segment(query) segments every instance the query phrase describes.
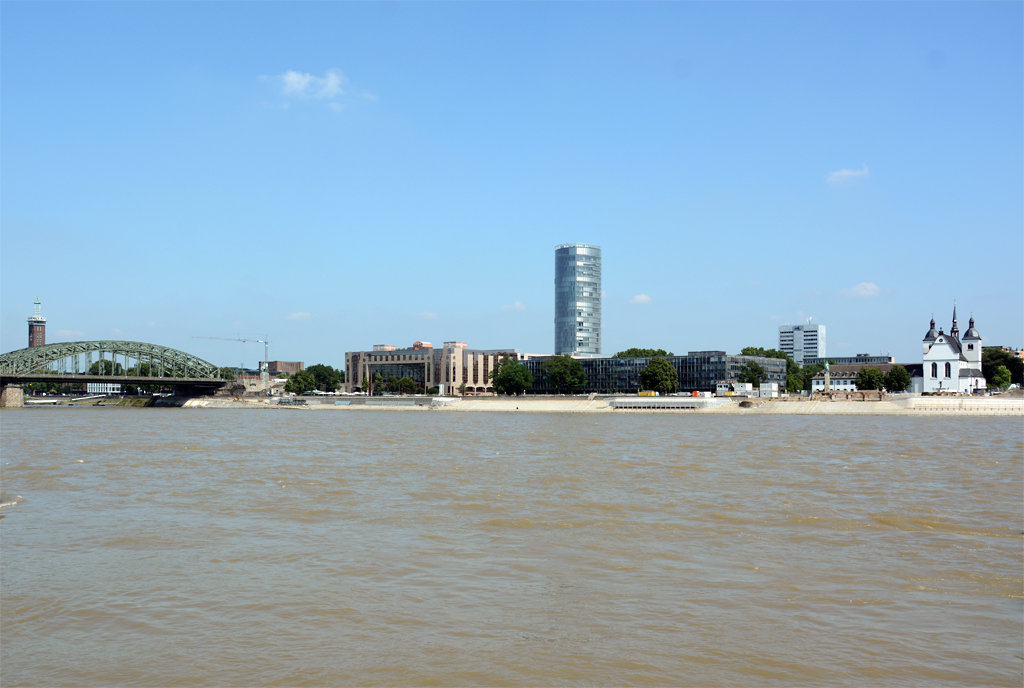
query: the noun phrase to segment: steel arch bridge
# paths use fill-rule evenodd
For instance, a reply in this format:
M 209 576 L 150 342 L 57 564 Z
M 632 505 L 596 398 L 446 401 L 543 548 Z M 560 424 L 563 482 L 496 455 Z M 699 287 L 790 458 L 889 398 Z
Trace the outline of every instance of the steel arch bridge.
M 95 361 L 109 361 L 110 365 L 100 364 L 100 376 L 90 375 L 92 380 L 119 378 L 162 378 L 166 380 L 202 382 L 222 382 L 219 369 L 211 363 L 182 351 L 154 344 L 128 341 L 84 341 L 43 345 L 21 349 L 0 355 L 0 377 L 6 382 L 37 380 L 43 374 L 47 380 L 87 374 Z

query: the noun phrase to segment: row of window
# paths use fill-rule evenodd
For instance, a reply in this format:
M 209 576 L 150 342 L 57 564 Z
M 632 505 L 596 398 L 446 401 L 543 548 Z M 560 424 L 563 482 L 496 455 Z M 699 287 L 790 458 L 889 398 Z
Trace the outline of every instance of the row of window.
M 944 365 L 944 378 L 951 378 L 952 369 L 951 368 L 951 363 L 947 362 Z M 938 378 L 938 365 L 935 361 L 931 365 L 931 378 Z

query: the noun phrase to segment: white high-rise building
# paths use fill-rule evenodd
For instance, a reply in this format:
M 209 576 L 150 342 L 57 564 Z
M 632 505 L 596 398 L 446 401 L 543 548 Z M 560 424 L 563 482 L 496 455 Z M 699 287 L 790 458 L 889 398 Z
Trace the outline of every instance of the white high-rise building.
M 822 324 L 805 324 L 801 325 L 784 325 L 779 327 L 779 349 L 789 355 L 797 363 L 802 365 L 805 358 L 821 358 L 826 356 L 826 327 Z

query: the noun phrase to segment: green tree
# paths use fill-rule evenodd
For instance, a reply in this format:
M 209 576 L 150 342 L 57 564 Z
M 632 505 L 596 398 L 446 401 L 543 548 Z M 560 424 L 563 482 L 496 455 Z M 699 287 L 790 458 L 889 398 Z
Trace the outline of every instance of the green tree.
M 369 390 L 369 381 L 366 375 L 364 375 L 361 386 L 360 388 L 362 392 L 368 392 Z
M 667 352 L 663 349 L 630 348 L 619 352 L 614 355 L 615 358 L 634 358 L 657 357 L 670 357 L 674 355 L 672 352 Z
M 328 365 L 321 364 L 317 364 L 305 368 L 314 378 L 316 382 L 316 389 L 327 392 L 331 392 L 337 390 L 342 381 L 342 377 L 339 371 Z
M 221 367 L 219 370 L 222 379 L 228 381 L 232 381 L 236 379 L 230 367 Z M 141 367 L 145 369 L 145 372 L 138 373 L 144 376 L 148 376 L 148 364 L 143 363 Z
M 384 388 L 386 391 L 394 393 L 399 391 L 399 379 L 394 375 L 390 375 L 386 380 Z
M 1006 367 L 1011 374 L 1011 382 L 1020 385 L 1024 385 L 1024 361 L 1010 353 L 1003 351 L 997 347 L 984 347 L 982 353 L 982 370 L 989 386 L 995 387 L 994 378 L 1000 366 Z
M 999 366 L 994 373 L 992 380 L 992 384 L 993 388 L 1001 390 L 1007 388 L 1011 384 L 1012 376 L 1010 370 L 1005 366 Z
M 414 380 L 406 376 L 398 380 L 399 391 L 410 394 L 415 392 L 418 386 Z
M 572 389 L 584 386 L 587 382 L 587 378 L 581 363 L 567 354 L 554 356 L 544 361 L 541 366 L 546 374 L 548 383 L 560 392 L 564 388 Z
M 123 366 L 119 363 L 115 364 L 110 360 L 105 359 L 94 362 L 90 367 L 88 373 L 90 375 L 123 375 L 124 371 Z
M 522 365 L 510 357 L 505 355 L 497 364 L 495 368 L 490 374 L 495 392 L 499 393 L 519 396 L 524 393 L 526 389 L 533 385 L 534 379 L 528 368 Z
M 752 356 L 761 356 L 769 358 L 782 359 L 787 359 L 791 360 L 789 354 L 777 349 L 767 349 L 760 347 L 746 347 L 741 350 L 741 355 Z
M 381 374 L 379 372 L 374 375 L 371 390 L 379 395 L 384 389 L 384 380 Z
M 157 385 L 138 385 L 130 383 L 126 383 L 122 385 L 122 393 L 133 395 L 156 391 Z M 126 375 L 136 377 L 150 377 L 150 363 L 137 361 L 135 365 L 126 369 Z M 229 369 L 220 369 L 225 370 L 231 371 Z
M 891 393 L 903 392 L 910 388 L 912 381 L 908 371 L 903 366 L 895 365 L 884 376 L 884 386 L 887 391 Z
M 763 382 L 767 381 L 768 377 L 763 367 L 754 361 L 748 361 L 739 367 L 737 377 L 737 381 L 741 383 L 750 383 L 756 388 Z
M 675 392 L 678 387 L 678 371 L 664 358 L 657 357 L 652 359 L 644 370 L 640 372 L 640 381 L 643 389 L 657 392 L 661 394 L 669 394 Z
M 786 381 L 786 390 L 791 393 L 798 392 L 804 388 L 804 380 L 802 375 L 796 374 L 791 374 L 787 372 Z
M 61 391 L 66 383 L 54 382 L 31 382 L 24 385 L 25 390 L 35 393 L 42 393 L 53 394 Z M 33 371 L 38 374 L 56 374 L 56 371 L 45 369 Z
M 810 380 L 821 368 L 816 368 L 809 378 L 805 378 L 800 365 L 786 353 L 777 349 L 765 349 L 761 347 L 746 347 L 741 350 L 741 355 L 750 356 L 762 356 L 767 358 L 782 359 L 786 361 L 787 368 L 786 379 L 786 391 L 791 392 L 797 392 L 804 389 L 811 389 Z
M 463 382 L 457 388 L 460 394 L 461 395 L 465 395 L 466 391 L 466 384 L 467 383 Z
M 308 370 L 300 370 L 289 378 L 285 385 L 285 392 L 303 395 L 316 388 L 316 379 Z
M 855 383 L 858 390 L 879 390 L 883 389 L 885 376 L 879 368 L 863 368 L 858 373 Z
M 801 389 L 810 391 L 812 388 L 812 380 L 818 373 L 824 370 L 824 363 L 818 363 L 820 364 L 806 365 L 799 369 L 799 373 L 803 381 L 803 385 Z
M 433 396 L 437 395 L 440 389 L 436 386 L 432 386 L 426 390 L 426 394 Z

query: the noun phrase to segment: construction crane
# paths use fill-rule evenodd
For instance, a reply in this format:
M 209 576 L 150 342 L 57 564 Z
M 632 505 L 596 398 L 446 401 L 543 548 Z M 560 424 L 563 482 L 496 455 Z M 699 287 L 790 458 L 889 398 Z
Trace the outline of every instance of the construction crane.
M 269 382 L 269 359 L 268 355 L 269 337 L 265 337 L 263 340 L 242 338 L 239 335 L 234 338 L 201 336 L 196 336 L 192 338 L 198 338 L 214 340 L 231 341 L 236 341 L 252 343 L 264 343 L 265 347 L 265 353 L 264 360 L 261 372 L 261 378 L 265 377 L 264 382 L 267 394 L 270 395 L 271 393 Z

